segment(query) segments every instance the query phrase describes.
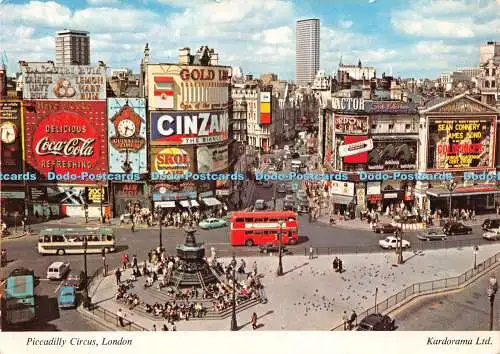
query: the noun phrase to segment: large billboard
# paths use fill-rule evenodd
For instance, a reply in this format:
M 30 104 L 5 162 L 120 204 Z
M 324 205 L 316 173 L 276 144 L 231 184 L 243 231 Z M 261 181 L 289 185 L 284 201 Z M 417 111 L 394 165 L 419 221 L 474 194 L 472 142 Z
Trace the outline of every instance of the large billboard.
M 456 169 L 493 168 L 495 159 L 495 143 L 496 121 L 495 117 L 473 119 L 465 118 L 445 119 L 430 118 L 428 130 L 428 153 L 427 168 L 432 169 Z
M 151 145 L 185 145 L 224 142 L 228 139 L 228 111 L 209 111 L 205 112 L 193 111 L 186 112 L 160 111 L 153 111 L 151 114 Z
M 160 147 L 156 146 L 151 148 L 151 168 L 152 172 L 157 172 L 165 174 L 185 174 L 189 172 L 195 172 L 194 164 L 195 164 L 193 148 L 189 147 L 177 148 L 179 147 Z
M 22 119 L 22 105 L 21 101 L 11 100 L 0 100 L 0 171 L 0 172 L 7 173 L 23 173 L 23 154 L 22 131 L 23 124 Z
M 355 135 L 364 135 L 368 134 L 368 116 L 345 115 L 341 114 L 334 114 L 334 129 L 336 134 Z
M 392 140 L 384 141 L 377 140 L 373 142 L 373 150 L 370 151 L 368 155 L 368 170 L 372 170 L 376 171 L 383 170 L 413 170 L 417 168 L 417 140 L 407 140 L 401 139 L 396 141 Z
M 147 153 L 146 130 L 146 112 L 145 99 L 141 98 L 110 98 L 107 105 L 108 123 L 109 172 L 114 173 L 147 173 Z
M 272 123 L 272 107 L 271 92 L 261 92 L 260 95 L 260 116 L 259 114 L 258 124 L 263 125 L 268 125 Z
M 21 64 L 21 79 L 23 90 L 23 97 L 25 100 L 42 99 L 73 100 L 106 100 L 106 71 L 104 66 L 82 66 L 78 65 L 64 66 L 56 66 L 52 63 L 27 63 L 25 62 Z
M 78 174 L 85 172 L 96 174 L 105 172 L 108 165 L 106 143 L 107 138 L 106 125 L 106 101 L 57 101 L 34 100 L 25 102 L 25 147 L 30 153 L 26 154 L 27 169 L 38 173 L 42 177 L 46 177 L 48 172 Z M 75 180 L 70 183 L 83 183 L 88 181 Z
M 216 110 L 227 109 L 229 98 L 229 90 L 231 74 L 231 68 L 223 66 L 204 66 L 169 64 L 150 64 L 147 66 L 148 80 L 149 108 L 152 110 L 159 109 L 182 110 L 186 111 L 211 110 Z
M 207 146 L 197 147 L 197 173 L 209 173 L 221 171 L 228 168 L 228 145 L 224 145 L 222 146 L 213 146 L 209 147 Z

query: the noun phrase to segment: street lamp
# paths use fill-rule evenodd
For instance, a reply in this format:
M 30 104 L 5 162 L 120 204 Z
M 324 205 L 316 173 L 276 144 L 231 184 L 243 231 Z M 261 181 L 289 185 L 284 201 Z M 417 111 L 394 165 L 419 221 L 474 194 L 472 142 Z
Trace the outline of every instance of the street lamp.
M 479 248 L 476 244 L 475 246 L 473 246 L 474 262 L 473 269 L 476 270 L 477 268 L 477 255 Z
M 455 190 L 457 186 L 457 182 L 454 180 L 452 179 L 446 182 L 446 187 L 449 192 L 449 221 L 451 224 L 452 205 L 452 194 L 454 190 Z
M 163 211 L 161 207 L 157 207 L 157 212 L 156 210 L 159 220 L 159 243 L 160 253 L 163 249 L 162 240 L 162 215 L 163 217 L 162 213 Z
M 231 327 L 231 331 L 237 331 L 238 329 L 237 321 L 236 316 L 236 269 L 237 261 L 236 261 L 234 253 L 233 254 L 233 258 L 231 262 L 232 270 L 233 283 L 232 304 L 232 308 Z
M 404 260 L 403 262 L 403 234 L 400 228 L 399 230 L 399 227 L 395 234 L 396 238 L 396 251 L 398 256 L 397 263 L 398 264 L 403 264 Z
M 86 236 L 85 235 L 83 240 L 84 256 L 84 266 L 85 282 L 84 301 L 84 306 L 88 309 L 90 309 L 90 304 L 88 292 L 88 279 L 87 260 L 87 253 L 88 241 Z
M 277 276 L 281 276 L 283 275 L 282 256 L 282 233 L 283 227 L 287 226 L 286 225 L 284 220 L 282 219 L 279 220 L 280 230 L 278 236 L 279 246 L 279 250 L 278 257 L 279 259 L 277 271 Z
M 487 290 L 487 294 L 490 302 L 490 319 L 489 330 L 492 331 L 493 329 L 493 316 L 494 302 L 495 296 L 498 290 L 498 285 L 496 277 L 492 275 L 490 278 L 489 283 Z
M 101 185 L 100 202 L 100 209 L 101 223 L 105 223 L 104 213 L 103 210 L 104 192 L 104 188 L 102 184 Z
M 375 307 L 375 313 L 377 313 L 377 300 L 378 290 L 378 286 L 375 291 L 375 304 L 374 309 Z

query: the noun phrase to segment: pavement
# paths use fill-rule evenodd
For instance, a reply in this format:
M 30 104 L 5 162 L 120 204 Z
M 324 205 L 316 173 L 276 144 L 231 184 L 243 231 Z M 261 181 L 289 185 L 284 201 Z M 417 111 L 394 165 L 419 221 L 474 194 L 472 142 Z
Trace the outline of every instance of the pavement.
M 311 260 L 303 256 L 284 256 L 283 261 L 285 276 L 276 277 L 277 258 L 274 254 L 267 257 L 245 258 L 247 265 L 257 261 L 259 272 L 264 275 L 262 280 L 269 302 L 265 304 L 258 304 L 237 314 L 240 330 L 251 330 L 249 323 L 252 312 L 257 312 L 263 330 L 328 330 L 342 322 L 343 311 L 350 313 L 353 309 L 359 313 L 373 305 L 375 287 L 379 289 L 378 300 L 381 301 L 414 283 L 456 276 L 471 268 L 472 264 L 472 256 L 469 249 L 447 249 L 426 252 L 417 255 L 412 252 L 405 252 L 405 264 L 397 266 L 393 264 L 396 260 L 395 253 L 342 255 L 345 272 L 341 274 L 332 271 L 332 257 L 322 256 Z M 90 293 L 94 302 L 115 314 L 120 305 L 113 300 L 116 289 L 116 278 L 112 275 L 94 282 Z M 228 330 L 229 319 L 223 320 L 191 320 L 176 323 L 177 330 L 195 331 L 206 330 Z M 125 310 L 126 318 L 146 328 L 152 328 L 154 323 L 158 328 L 164 322 L 151 320 L 131 311 Z M 500 244 L 493 244 L 482 248 L 478 263 L 500 251 Z M 447 323 L 442 323 L 441 330 L 447 329 Z M 226 265 L 231 259 L 220 259 Z M 144 280 L 140 278 L 138 284 L 140 288 Z M 122 278 L 127 280 L 128 274 L 123 274 Z
M 438 295 L 422 297 L 400 311 L 391 315 L 396 319 L 396 323 L 399 330 L 418 331 L 422 330 L 431 331 L 441 331 L 445 330 L 460 331 L 485 331 L 489 330 L 489 326 L 490 304 L 488 300 L 486 291 L 490 276 L 495 275 L 497 279 L 500 279 L 500 270 L 497 268 L 494 270 L 487 272 L 473 283 L 467 287 L 458 291 L 448 292 Z M 494 330 L 500 330 L 500 301 L 497 300 L 494 304 L 493 312 L 494 314 Z

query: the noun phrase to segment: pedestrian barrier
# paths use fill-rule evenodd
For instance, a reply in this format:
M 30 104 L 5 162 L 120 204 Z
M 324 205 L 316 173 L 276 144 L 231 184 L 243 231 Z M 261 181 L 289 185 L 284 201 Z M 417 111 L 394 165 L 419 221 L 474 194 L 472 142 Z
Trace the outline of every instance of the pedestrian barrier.
M 116 326 L 117 328 L 122 329 L 126 331 L 149 331 L 149 330 L 133 322 L 126 319 L 123 319 L 124 326 L 121 326 L 117 315 L 97 305 L 95 305 L 86 310 L 93 314 L 92 315 L 100 318 L 112 325 Z
M 407 287 L 396 294 L 389 297 L 370 308 L 359 313 L 358 318 L 362 319 L 370 314 L 387 312 L 397 306 L 401 306 L 403 302 L 407 302 L 420 295 L 426 295 L 445 290 L 449 291 L 464 287 L 470 280 L 489 269 L 493 267 L 496 263 L 500 262 L 500 252 L 495 255 L 490 257 L 481 263 L 477 265 L 475 269 L 473 268 L 458 276 L 430 281 L 415 283 Z M 331 331 L 342 330 L 344 329 L 344 323 L 342 322 L 331 329 Z

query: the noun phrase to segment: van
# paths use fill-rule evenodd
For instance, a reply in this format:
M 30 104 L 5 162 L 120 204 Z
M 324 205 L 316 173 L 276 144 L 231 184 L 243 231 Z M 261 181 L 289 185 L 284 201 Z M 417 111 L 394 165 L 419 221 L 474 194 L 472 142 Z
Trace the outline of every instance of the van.
M 70 264 L 68 263 L 62 262 L 58 261 L 60 262 L 54 262 L 48 267 L 47 272 L 47 279 L 59 280 L 63 279 L 67 275 L 70 270 Z

